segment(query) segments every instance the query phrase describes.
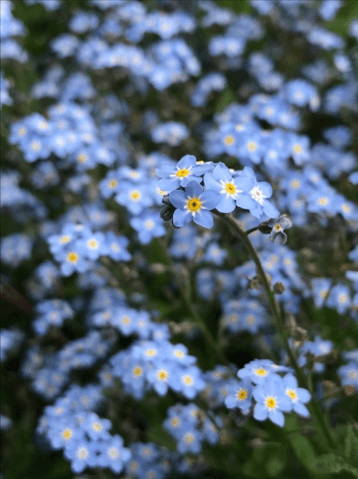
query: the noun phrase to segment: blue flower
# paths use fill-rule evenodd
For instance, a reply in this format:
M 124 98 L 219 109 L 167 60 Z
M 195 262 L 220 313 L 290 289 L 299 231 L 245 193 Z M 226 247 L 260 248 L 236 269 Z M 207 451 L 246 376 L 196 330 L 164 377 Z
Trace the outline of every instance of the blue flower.
M 110 436 L 108 431 L 111 427 L 111 423 L 108 419 L 104 419 L 100 418 L 96 413 L 90 413 L 85 417 L 83 427 L 86 432 L 90 438 L 94 440 L 101 439 L 106 439 Z
M 201 170 L 195 167 L 197 161 L 195 156 L 191 155 L 186 155 L 181 158 L 174 169 L 170 165 L 166 165 L 158 170 L 158 176 L 162 178 L 159 182 L 159 187 L 169 193 L 175 190 L 181 186 L 186 187 L 189 182 L 195 181 L 200 182 Z
M 112 232 L 107 232 L 105 235 L 105 254 L 111 258 L 115 260 L 127 261 L 131 259 L 131 254 L 127 251 L 127 247 L 129 242 L 127 238 L 121 235 L 117 235 Z
M 137 231 L 139 240 L 142 244 L 146 244 L 150 242 L 154 238 L 162 236 L 165 234 L 165 229 L 163 225 L 163 221 L 161 219 L 157 214 L 149 210 L 139 217 L 132 218 L 130 221 L 131 226 Z
M 287 412 L 291 410 L 292 406 L 289 397 L 285 394 L 283 381 L 281 377 L 275 374 L 254 388 L 253 395 L 256 402 L 253 415 L 256 420 L 262 421 L 269 419 L 274 423 L 281 427 L 284 425 L 284 416 L 282 412 Z
M 65 455 L 71 462 L 71 467 L 73 472 L 78 473 L 82 472 L 87 466 L 93 467 L 97 465 L 97 461 L 96 450 L 95 444 L 87 440 L 83 439 L 82 440 L 76 441 L 70 444 L 65 450 Z
M 105 441 L 100 443 L 98 447 L 99 455 L 97 461 L 98 466 L 103 467 L 109 467 L 112 471 L 116 473 L 120 473 L 131 457 L 131 453 L 129 449 L 123 447 L 123 441 L 120 436 L 116 435 Z
M 243 412 L 247 412 L 251 406 L 252 392 L 252 388 L 251 381 L 246 379 L 242 381 L 238 382 L 231 386 L 228 394 L 225 399 L 225 404 L 227 408 L 231 409 L 236 407 L 240 408 Z
M 358 361 L 356 360 L 357 361 L 352 360 L 338 369 L 338 374 L 340 378 L 341 382 L 343 386 L 353 386 L 356 390 L 358 393 Z
M 197 394 L 200 391 L 204 388 L 205 384 L 202 378 L 202 373 L 198 368 L 194 366 L 184 370 L 178 374 L 178 378 L 177 382 L 173 383 L 173 389 L 182 393 L 186 398 L 193 399 Z
M 245 365 L 244 367 L 238 371 L 238 377 L 241 379 L 250 379 L 253 383 L 258 384 L 263 383 L 275 370 L 275 364 L 270 360 L 253 360 Z
M 247 184 L 250 185 L 249 191 L 247 195 L 242 195 L 237 203 L 241 208 L 249 210 L 252 215 L 257 218 L 261 218 L 264 215 L 269 218 L 275 218 L 280 215 L 278 211 L 268 200 L 272 194 L 272 188 L 270 184 L 266 182 L 258 182 L 252 169 L 246 166 L 240 174 L 246 177 Z
M 283 377 L 283 382 L 285 394 L 288 396 L 291 401 L 291 406 L 293 411 L 302 416 L 307 417 L 309 416 L 309 412 L 304 404 L 310 401 L 311 395 L 308 390 L 298 387 L 296 377 L 291 374 L 287 374 L 287 375 Z
M 117 202 L 127 208 L 133 215 L 137 215 L 141 213 L 145 208 L 152 205 L 154 201 L 153 195 L 146 183 L 137 183 L 123 182 L 115 198 Z
M 221 196 L 220 200 L 216 206 L 217 210 L 223 213 L 230 213 L 235 209 L 236 205 L 240 206 L 240 197 L 243 192 L 249 192 L 251 186 L 251 182 L 248 176 L 244 175 L 234 177 L 228 168 L 224 164 L 220 163 L 212 171 L 204 175 L 204 180 L 206 188 L 218 192 Z
M 211 228 L 214 222 L 212 215 L 209 211 L 215 208 L 220 198 L 219 194 L 212 190 L 208 190 L 204 191 L 202 187 L 196 182 L 191 182 L 186 187 L 184 191 L 180 190 L 173 191 L 169 195 L 169 199 L 171 203 L 176 209 L 173 215 L 173 224 L 178 227 L 180 227 L 192 220 L 197 224 L 206 228 Z

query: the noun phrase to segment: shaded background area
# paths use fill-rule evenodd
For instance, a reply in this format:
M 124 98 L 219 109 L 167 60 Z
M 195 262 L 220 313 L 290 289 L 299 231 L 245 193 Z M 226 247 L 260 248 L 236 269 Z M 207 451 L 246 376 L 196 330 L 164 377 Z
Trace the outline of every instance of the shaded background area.
M 62 453 L 51 450 L 35 433 L 39 418 L 46 404 L 38 395 L 34 394 L 29 386 L 19 373 L 25 348 L 10 357 L 1 370 L 1 413 L 11 417 L 14 423 L 8 431 L 2 431 L 2 468 L 6 479 L 65 479 L 74 477 L 69 465 L 62 457 Z M 40 5 L 29 6 L 20 0 L 15 0 L 13 14 L 24 23 L 27 33 L 18 41 L 28 53 L 31 60 L 23 63 L 10 62 L 2 68 L 4 72 L 16 80 L 12 88 L 16 95 L 16 99 L 9 115 L 3 110 L 1 118 L 1 139 L 2 167 L 6 167 L 18 159 L 19 152 L 10 147 L 7 141 L 9 126 L 13 120 L 46 108 L 46 101 L 31 98 L 31 89 L 34 83 L 40 79 L 54 58 L 49 44 L 60 34 L 68 31 L 68 23 L 73 13 L 79 9 L 91 9 L 89 2 L 82 0 L 65 0 L 56 12 L 47 11 Z M 34 265 L 28 260 L 14 271 L 3 267 L 3 273 L 9 277 L 12 288 L 2 285 L 1 299 L 2 327 L 18 327 L 31 337 L 32 306 L 25 296 L 25 283 L 32 273 Z M 142 411 L 138 421 L 149 425 L 148 440 L 167 445 L 170 439 L 161 429 L 162 413 L 171 403 L 171 398 L 152 398 L 140 402 L 126 399 L 125 403 L 118 404 L 117 398 L 107 398 L 113 413 L 114 425 L 120 429 L 122 418 L 132 414 L 133 410 Z M 273 477 L 280 473 L 284 465 L 286 477 L 295 478 L 306 477 L 305 469 L 300 469 L 296 460 L 291 460 L 292 450 L 283 445 L 280 449 L 273 443 L 274 454 L 270 456 L 267 451 L 263 452 L 253 448 L 245 473 L 251 477 Z M 313 323 L 320 323 L 323 336 L 335 337 L 338 345 L 347 334 L 345 327 L 337 329 L 338 314 L 328 309 L 317 311 L 310 309 L 308 313 Z M 347 0 L 333 21 L 326 25 L 329 29 L 345 37 L 348 24 L 358 15 L 358 1 Z M 277 38 L 277 42 L 287 42 L 289 54 L 280 66 L 288 78 L 297 76 L 297 66 L 305 62 L 304 52 L 288 39 Z M 219 112 L 236 98 L 237 78 L 228 76 L 228 85 L 218 97 L 216 107 Z M 312 230 L 312 237 L 307 238 L 298 232 L 291 235 L 290 246 L 298 250 L 308 242 L 324 247 L 325 237 L 320 237 L 316 230 Z M 312 138 L 319 137 L 323 128 L 331 126 L 330 120 L 323 115 L 318 119 L 316 114 L 315 123 L 307 123 L 306 128 Z M 254 13 L 248 1 L 224 0 L 217 3 L 240 13 Z M 342 257 L 331 258 L 328 250 L 320 265 L 322 276 L 334 272 Z M 160 242 L 155 241 L 144 250 L 151 262 L 156 263 L 164 260 Z M 215 359 L 206 356 L 200 341 L 195 352 L 201 364 L 209 369 L 215 365 Z M 13 233 L 17 228 L 15 219 L 3 216 L 1 222 L 1 232 L 3 236 Z M 231 357 L 244 362 L 251 359 L 251 351 L 241 346 L 229 352 Z M 84 472 L 83 477 L 103 479 L 116 477 L 108 471 L 99 470 Z M 311 454 L 308 443 L 298 441 L 292 446 L 300 457 Z M 226 453 L 225 446 L 217 446 L 214 450 L 219 451 L 219 457 L 213 449 L 211 456 L 213 472 L 217 464 Z M 343 399 L 340 406 L 347 416 L 355 417 L 352 401 Z M 354 199 L 356 194 L 351 184 L 340 184 L 339 188 L 349 199 Z M 352 118 L 346 118 L 353 128 L 354 143 L 353 149 L 358 150 L 358 123 Z M 170 278 L 163 277 L 154 281 L 149 287 L 158 292 Z M 72 297 L 75 293 L 71 279 L 67 279 L 65 297 Z M 25 175 L 34 167 L 18 160 L 19 167 Z M 337 221 L 336 233 L 332 237 L 339 245 L 341 224 Z M 78 337 L 80 329 L 66 331 L 67 337 Z M 163 296 L 162 303 L 154 305 L 164 312 L 168 306 Z M 163 2 L 154 0 L 142 2 L 157 7 Z M 282 433 L 272 426 L 272 433 L 277 440 Z M 243 455 L 238 444 L 230 454 Z M 288 424 L 293 432 L 296 426 L 293 418 Z M 207 478 L 222 479 L 214 473 Z M 284 445 L 286 439 L 283 432 L 281 439 Z M 180 104 L 180 88 L 178 88 L 178 103 Z M 279 35 L 272 29 L 272 37 Z M 148 282 L 153 280 L 148 273 Z M 343 479 L 348 476 L 337 474 Z M 227 478 L 234 477 L 228 472 Z M 244 463 L 247 458 L 241 457 Z

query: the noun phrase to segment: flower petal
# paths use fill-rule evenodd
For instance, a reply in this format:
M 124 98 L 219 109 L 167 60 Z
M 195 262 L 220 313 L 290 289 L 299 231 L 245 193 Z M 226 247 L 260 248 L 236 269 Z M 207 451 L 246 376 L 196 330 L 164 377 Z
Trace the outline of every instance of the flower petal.
M 184 191 L 180 190 L 174 190 L 176 191 L 172 191 L 169 195 L 169 199 L 171 203 L 175 208 L 184 209 L 186 197 L 184 193 Z
M 214 221 L 211 213 L 207 211 L 204 210 L 199 212 L 194 216 L 193 217 L 193 221 L 197 224 L 206 228 L 212 228 L 214 223 Z

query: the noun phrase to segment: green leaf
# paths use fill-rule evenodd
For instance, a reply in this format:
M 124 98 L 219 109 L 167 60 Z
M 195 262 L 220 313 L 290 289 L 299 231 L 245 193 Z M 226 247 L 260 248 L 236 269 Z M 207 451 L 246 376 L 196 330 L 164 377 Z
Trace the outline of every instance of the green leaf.
M 316 467 L 319 472 L 328 474 L 339 473 L 343 471 L 350 472 L 354 477 L 358 478 L 358 469 L 347 461 L 347 459 L 334 453 L 329 453 L 319 456 L 316 460 Z
M 286 464 L 286 450 L 277 444 L 268 444 L 259 447 L 253 451 L 249 459 L 245 464 L 243 468 L 243 472 L 250 477 L 257 477 L 262 479 L 263 475 L 263 470 L 266 471 L 265 477 L 275 477 L 283 470 Z
M 297 457 L 304 466 L 310 471 L 316 472 L 316 454 L 314 449 L 309 440 L 305 437 L 299 434 L 291 434 L 289 436 L 292 447 Z
M 349 458 L 353 456 L 353 454 L 357 454 L 358 448 L 358 437 L 357 432 L 354 428 L 351 424 L 347 426 L 346 430 L 346 434 L 344 442 L 344 453 L 345 457 Z

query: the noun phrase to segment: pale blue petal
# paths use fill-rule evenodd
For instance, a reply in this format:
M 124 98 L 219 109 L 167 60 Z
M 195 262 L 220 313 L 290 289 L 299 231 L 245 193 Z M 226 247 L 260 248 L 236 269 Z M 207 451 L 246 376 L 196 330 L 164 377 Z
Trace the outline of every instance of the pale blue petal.
M 261 421 L 263 421 L 267 419 L 268 415 L 268 413 L 265 407 L 260 404 L 256 404 L 254 408 L 253 416 L 256 420 Z
M 227 408 L 231 409 L 235 407 L 237 407 L 237 400 L 234 398 L 235 397 L 230 395 L 225 398 L 225 404 Z
M 213 219 L 212 214 L 207 211 L 200 211 L 194 216 L 193 217 L 193 221 L 197 224 L 206 228 L 212 228 L 214 223 Z
M 250 210 L 254 207 L 256 206 L 256 204 L 253 199 L 249 196 L 244 194 L 240 194 L 236 199 L 236 202 L 237 206 L 243 209 Z
M 192 155 L 184 155 L 179 161 L 177 165 L 179 169 L 186 168 L 188 168 L 194 166 L 196 162 L 196 157 Z
M 279 212 L 276 207 L 271 204 L 268 200 L 265 200 L 263 205 L 263 209 L 265 214 L 268 218 L 275 218 L 279 216 Z
M 215 179 L 219 180 L 230 181 L 232 180 L 232 176 L 229 170 L 226 166 L 222 164 L 218 164 L 214 169 L 213 171 L 213 175 Z
M 161 190 L 168 192 L 170 192 L 178 188 L 180 183 L 179 180 L 174 178 L 175 179 L 165 179 L 159 180 L 158 185 Z
M 304 417 L 309 417 L 310 414 L 309 413 L 308 409 L 303 404 L 299 403 L 298 403 L 294 405 L 294 411 L 298 414 Z
M 217 205 L 216 208 L 219 212 L 225 213 L 229 213 L 233 211 L 234 210 L 236 206 L 235 202 L 232 198 L 224 196 L 223 196 Z
M 177 190 L 176 191 L 172 191 L 169 195 L 169 199 L 171 203 L 175 208 L 184 209 L 184 208 L 186 197 L 183 190 Z
M 258 185 L 264 196 L 264 197 L 268 198 L 272 196 L 272 188 L 270 184 L 266 182 L 259 182 Z
M 176 209 L 173 215 L 173 224 L 178 227 L 180 227 L 182 226 L 190 220 L 190 215 L 185 211 L 180 209 Z
M 204 203 L 205 208 L 209 210 L 210 210 L 216 207 L 216 206 L 220 200 L 220 195 L 218 192 L 211 190 L 207 190 L 209 191 L 205 191 L 201 196 L 201 199 Z
M 284 416 L 281 412 L 276 410 L 269 413 L 269 417 L 272 422 L 281 427 L 285 426 L 284 425 L 285 419 L 284 421 Z
M 204 175 L 204 183 L 206 188 L 208 189 L 217 190 L 221 190 L 221 186 L 219 182 L 215 180 L 211 172 Z
M 190 181 L 186 187 L 185 192 L 187 196 L 190 196 L 195 197 L 200 196 L 203 190 L 201 186 L 196 182 L 194 181 Z
M 305 403 L 309 401 L 311 399 L 311 395 L 309 391 L 303 388 L 297 388 L 298 396 L 301 402 Z

